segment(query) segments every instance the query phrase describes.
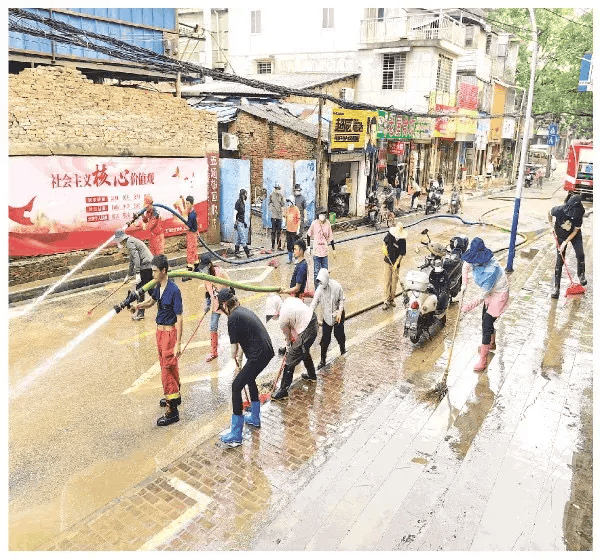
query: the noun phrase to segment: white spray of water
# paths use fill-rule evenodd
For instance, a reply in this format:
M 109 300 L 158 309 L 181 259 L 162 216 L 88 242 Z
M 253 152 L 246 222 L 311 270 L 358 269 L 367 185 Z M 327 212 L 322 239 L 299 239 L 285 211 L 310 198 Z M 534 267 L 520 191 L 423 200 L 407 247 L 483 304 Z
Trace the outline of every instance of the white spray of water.
M 72 275 L 84 266 L 87 262 L 93 258 L 104 248 L 115 239 L 113 235 L 80 262 L 57 282 L 51 286 L 41 295 L 29 305 L 21 312 L 10 318 L 14 318 L 17 316 L 24 316 L 29 313 L 59 286 L 63 283 Z
M 92 334 L 95 332 L 116 315 L 116 311 L 112 308 L 109 312 L 89 327 L 75 338 L 66 346 L 59 351 L 42 365 L 24 378 L 15 389 L 10 391 L 9 399 L 13 399 L 18 396 L 35 380 L 50 369 L 54 365 L 73 350 Z

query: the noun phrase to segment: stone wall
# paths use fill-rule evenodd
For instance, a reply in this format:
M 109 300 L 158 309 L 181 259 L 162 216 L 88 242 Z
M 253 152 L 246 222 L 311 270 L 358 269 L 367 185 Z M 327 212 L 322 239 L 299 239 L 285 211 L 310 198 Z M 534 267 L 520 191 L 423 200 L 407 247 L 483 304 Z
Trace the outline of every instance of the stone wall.
M 9 155 L 60 155 L 141 157 L 145 156 L 168 157 L 204 157 L 208 152 L 219 153 L 216 114 L 191 109 L 184 100 L 165 93 L 113 86 L 95 84 L 72 66 L 39 66 L 25 69 L 17 75 L 9 75 L 8 94 L 9 116 Z
M 316 140 L 291 130 L 240 111 L 235 122 L 230 125 L 229 132 L 238 136 L 239 140 L 238 146 L 240 158 L 250 159 L 250 180 L 252 192 L 250 200 L 255 201 L 260 195 L 263 188 L 263 159 L 311 160 L 317 158 Z

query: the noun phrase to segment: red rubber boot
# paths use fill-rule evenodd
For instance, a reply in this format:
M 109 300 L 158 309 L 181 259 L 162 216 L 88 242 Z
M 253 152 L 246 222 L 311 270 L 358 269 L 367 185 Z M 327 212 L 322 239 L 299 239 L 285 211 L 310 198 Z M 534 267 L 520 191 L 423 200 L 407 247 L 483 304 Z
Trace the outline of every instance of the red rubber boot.
M 490 344 L 485 344 L 480 346 L 480 356 L 479 361 L 475 364 L 474 369 L 473 367 L 474 372 L 483 372 L 487 367 L 488 361 L 487 363 L 488 356 L 490 349 Z
M 213 360 L 218 357 L 218 332 L 211 332 L 211 349 L 210 353 L 206 355 L 205 362 L 209 362 Z

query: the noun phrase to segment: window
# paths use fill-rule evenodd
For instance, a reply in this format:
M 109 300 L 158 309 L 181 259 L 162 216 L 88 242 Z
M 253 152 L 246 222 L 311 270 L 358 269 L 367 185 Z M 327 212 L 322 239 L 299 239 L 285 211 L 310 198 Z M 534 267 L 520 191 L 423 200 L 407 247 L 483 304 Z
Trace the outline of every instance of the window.
M 325 29 L 333 29 L 334 25 L 334 9 L 332 8 L 323 8 L 323 15 L 322 28 Z
M 401 53 L 397 54 L 383 54 L 383 76 L 382 89 L 404 89 L 405 85 L 406 61 L 406 53 Z
M 452 59 L 443 55 L 439 55 L 437 72 L 436 91 L 441 91 L 450 93 L 450 89 L 452 72 Z
M 257 73 L 260 74 L 271 74 L 272 72 L 272 62 L 270 61 L 258 61 L 257 64 Z
M 255 10 L 251 11 L 251 34 L 260 34 L 261 32 L 261 11 L 259 10 L 253 11 Z
M 384 19 L 385 12 L 385 8 L 365 8 L 365 19 L 376 19 L 380 21 Z
M 474 32 L 474 25 L 470 25 L 466 27 L 465 38 L 465 46 L 468 47 L 473 46 Z

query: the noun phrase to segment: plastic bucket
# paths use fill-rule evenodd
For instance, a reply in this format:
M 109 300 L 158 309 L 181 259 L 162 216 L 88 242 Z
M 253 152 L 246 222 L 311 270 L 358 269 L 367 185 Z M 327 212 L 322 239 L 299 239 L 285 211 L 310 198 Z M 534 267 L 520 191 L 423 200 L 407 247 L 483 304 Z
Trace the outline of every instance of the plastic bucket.
M 335 224 L 336 222 L 336 213 L 334 212 L 330 212 L 329 215 L 329 220 L 331 224 Z

